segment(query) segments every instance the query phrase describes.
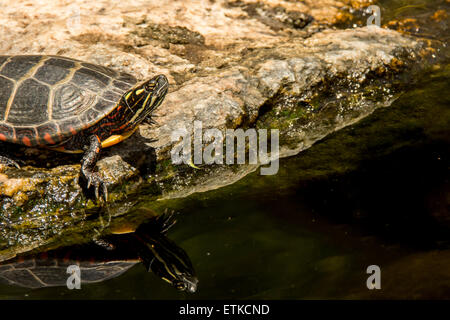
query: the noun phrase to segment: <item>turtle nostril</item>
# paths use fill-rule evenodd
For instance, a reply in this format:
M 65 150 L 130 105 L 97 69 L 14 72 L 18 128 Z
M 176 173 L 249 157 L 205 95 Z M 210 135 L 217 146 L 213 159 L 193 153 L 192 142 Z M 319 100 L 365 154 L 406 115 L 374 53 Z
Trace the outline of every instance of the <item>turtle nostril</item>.
M 163 86 L 167 86 L 168 84 L 168 80 L 166 76 L 162 74 L 160 75 L 158 75 L 156 80 L 158 84 L 158 85 Z

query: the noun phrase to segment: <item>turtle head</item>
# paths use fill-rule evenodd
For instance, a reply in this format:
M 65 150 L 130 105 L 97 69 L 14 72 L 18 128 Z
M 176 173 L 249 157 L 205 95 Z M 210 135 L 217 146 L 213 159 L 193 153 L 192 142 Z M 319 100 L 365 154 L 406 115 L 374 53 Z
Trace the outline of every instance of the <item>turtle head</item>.
M 186 291 L 192 293 L 196 292 L 198 280 L 196 277 L 194 270 L 190 260 L 184 250 L 176 246 L 169 240 L 163 244 L 160 240 L 157 244 L 152 244 L 152 251 L 154 252 L 154 256 L 147 267 L 148 271 L 151 271 L 163 280 L 167 282 L 175 288 L 181 291 Z M 171 244 L 168 247 L 167 244 Z
M 196 291 L 198 282 L 193 266 L 189 257 L 185 251 L 171 240 L 166 237 L 165 230 L 158 230 L 159 226 L 155 229 L 154 223 L 150 224 L 142 225 L 137 229 L 136 234 L 141 244 L 145 245 L 140 252 L 140 256 L 147 270 L 152 272 L 160 278 L 168 283 L 178 290 L 193 293 Z M 162 221 L 157 221 L 158 224 Z M 168 227 L 164 224 L 165 228 Z
M 123 95 L 121 104 L 127 108 L 129 112 L 127 122 L 131 127 L 135 127 L 151 115 L 151 114 L 163 101 L 168 90 L 169 83 L 168 82 L 167 77 L 161 74 L 156 76 L 153 78 L 137 85 Z

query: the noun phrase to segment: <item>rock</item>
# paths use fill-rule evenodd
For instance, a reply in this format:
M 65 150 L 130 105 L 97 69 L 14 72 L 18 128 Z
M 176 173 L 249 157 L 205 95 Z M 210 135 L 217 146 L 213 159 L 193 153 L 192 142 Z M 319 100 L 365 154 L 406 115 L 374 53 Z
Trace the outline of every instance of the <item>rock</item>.
M 395 91 L 387 79 L 418 64 L 419 55 L 425 44 L 385 28 L 368 27 L 340 30 L 326 29 L 339 21 L 345 6 L 362 7 L 367 1 L 329 1 L 305 2 L 268 0 L 264 1 L 222 1 L 170 2 L 127 0 L 119 3 L 105 0 L 98 2 L 83 1 L 80 7 L 76 5 L 13 2 L 3 7 L 0 16 L 2 41 L 0 47 L 2 54 L 55 54 L 68 56 L 131 73 L 142 80 L 159 73 L 167 75 L 171 84 L 170 90 L 163 104 L 156 112 L 158 124 L 153 126 L 142 125 L 138 133 L 123 143 L 105 152 L 98 164 L 99 169 L 108 182 L 111 201 L 107 214 L 120 216 L 142 197 L 152 200 L 180 197 L 221 187 L 234 182 L 257 169 L 257 165 L 217 165 L 195 170 L 187 166 L 175 166 L 170 162 L 171 133 L 178 128 L 192 129 L 194 121 L 202 121 L 204 128 L 216 128 L 224 132 L 225 128 L 251 127 L 280 129 L 280 157 L 296 154 L 330 133 L 357 121 L 379 107 L 388 105 L 395 97 Z M 78 183 L 79 158 L 41 150 L 33 151 L 36 156 L 22 159 L 26 164 L 22 169 L 4 168 L 0 176 L 0 223 L 4 240 L 0 243 L 0 256 L 27 250 L 62 236 L 61 231 L 92 230 L 97 226 L 93 223 L 84 223 L 85 217 L 103 211 L 102 205 L 89 199 Z M 28 150 L 11 147 L 21 159 Z

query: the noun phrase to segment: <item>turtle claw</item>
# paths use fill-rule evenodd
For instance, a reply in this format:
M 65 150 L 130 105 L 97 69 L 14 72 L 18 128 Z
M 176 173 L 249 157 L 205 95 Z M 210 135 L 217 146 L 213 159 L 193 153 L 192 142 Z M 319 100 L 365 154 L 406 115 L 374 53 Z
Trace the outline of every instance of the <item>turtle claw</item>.
M 108 191 L 106 185 L 107 184 L 104 184 L 102 185 L 103 189 L 103 193 L 105 201 L 106 203 L 108 199 Z
M 107 241 L 103 239 L 99 238 L 94 238 L 93 241 L 95 244 L 109 251 L 114 250 L 115 248 L 115 246 Z
M 166 233 L 177 221 L 175 217 L 175 211 L 172 211 L 170 212 L 166 209 L 162 215 L 158 216 L 157 220 L 161 225 L 161 233 Z
M 150 117 L 148 117 L 144 119 L 143 122 L 148 125 L 158 124 L 159 123 Z
M 98 201 L 99 197 L 99 189 L 101 185 L 104 201 L 107 202 L 108 198 L 108 194 L 107 187 L 105 183 L 101 177 L 97 172 L 91 172 L 86 174 L 87 180 L 87 189 L 89 189 L 92 185 L 94 188 L 95 197 Z
M 2 156 L 0 156 L 0 164 L 3 164 L 7 166 L 14 166 L 19 169 L 20 169 L 20 165 L 15 161 L 9 158 Z

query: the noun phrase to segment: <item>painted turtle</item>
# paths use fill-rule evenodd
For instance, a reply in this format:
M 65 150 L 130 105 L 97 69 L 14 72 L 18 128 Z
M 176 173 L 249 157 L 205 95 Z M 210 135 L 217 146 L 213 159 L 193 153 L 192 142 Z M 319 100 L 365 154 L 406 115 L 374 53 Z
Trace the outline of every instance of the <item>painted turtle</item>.
M 142 262 L 148 271 L 152 271 L 156 275 L 180 291 L 195 292 L 198 283 L 193 266 L 186 252 L 166 237 L 166 232 L 174 223 L 171 214 L 165 214 L 152 221 L 139 226 L 134 233 L 122 234 L 114 234 L 103 239 L 114 247 L 111 251 L 92 243 L 86 245 L 61 248 L 44 253 L 19 256 L 4 262 L 0 263 L 0 281 L 7 284 L 30 288 L 37 288 L 55 286 L 65 286 L 68 278 L 67 268 L 71 265 L 78 265 L 80 269 L 80 279 L 82 284 L 101 282 L 121 275 L 137 263 Z
M 46 147 L 59 151 L 71 153 L 84 153 L 81 165 L 81 173 L 86 179 L 88 188 L 94 186 L 97 199 L 100 186 L 106 200 L 107 188 L 98 172 L 94 171 L 101 149 L 118 143 L 130 136 L 143 121 L 152 123 L 151 114 L 162 102 L 168 90 L 168 79 L 163 75 L 159 75 L 149 80 L 139 83 L 133 76 L 101 66 L 65 57 L 37 55 L 20 55 L 16 56 L 0 56 L 0 141 L 24 145 L 30 147 Z M 19 166 L 16 162 L 5 156 L 0 156 L 0 164 Z

